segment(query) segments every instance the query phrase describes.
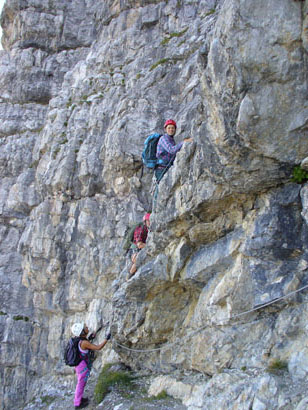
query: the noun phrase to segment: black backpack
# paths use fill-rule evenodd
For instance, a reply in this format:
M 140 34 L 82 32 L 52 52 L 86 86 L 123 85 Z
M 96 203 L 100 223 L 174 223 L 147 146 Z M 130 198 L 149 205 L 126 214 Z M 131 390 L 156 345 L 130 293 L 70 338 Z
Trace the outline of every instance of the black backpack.
M 66 346 L 64 354 L 64 360 L 66 365 L 73 367 L 77 366 L 82 360 L 82 358 L 78 347 L 79 341 L 82 339 L 79 337 L 75 337 L 70 339 Z

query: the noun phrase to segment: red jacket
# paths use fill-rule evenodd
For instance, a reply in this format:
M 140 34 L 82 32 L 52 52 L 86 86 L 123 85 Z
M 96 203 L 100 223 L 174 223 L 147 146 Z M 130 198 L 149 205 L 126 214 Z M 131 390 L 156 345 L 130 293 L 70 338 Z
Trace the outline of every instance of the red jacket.
M 133 241 L 136 246 L 138 242 L 141 242 L 146 243 L 148 233 L 148 229 L 146 225 L 145 224 L 141 226 L 137 226 L 137 227 L 134 232 L 134 237 Z

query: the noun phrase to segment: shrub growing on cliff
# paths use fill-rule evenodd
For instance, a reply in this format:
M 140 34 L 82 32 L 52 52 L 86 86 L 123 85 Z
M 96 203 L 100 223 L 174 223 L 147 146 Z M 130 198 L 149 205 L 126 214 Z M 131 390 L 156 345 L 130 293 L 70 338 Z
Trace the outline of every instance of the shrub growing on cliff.
M 308 172 L 301 168 L 299 164 L 298 166 L 295 166 L 292 173 L 292 181 L 300 184 L 307 181 L 308 179 Z

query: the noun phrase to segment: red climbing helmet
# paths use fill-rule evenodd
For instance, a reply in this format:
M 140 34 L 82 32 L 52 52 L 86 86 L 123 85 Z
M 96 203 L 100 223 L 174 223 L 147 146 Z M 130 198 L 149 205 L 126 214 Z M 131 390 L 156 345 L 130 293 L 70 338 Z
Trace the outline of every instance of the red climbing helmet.
M 176 122 L 174 120 L 170 119 L 169 119 L 165 122 L 164 127 L 165 128 L 169 125 L 174 125 L 175 128 L 177 128 Z
M 144 222 L 148 220 L 150 220 L 150 216 L 151 214 L 150 213 L 146 213 L 143 217 L 143 222 Z

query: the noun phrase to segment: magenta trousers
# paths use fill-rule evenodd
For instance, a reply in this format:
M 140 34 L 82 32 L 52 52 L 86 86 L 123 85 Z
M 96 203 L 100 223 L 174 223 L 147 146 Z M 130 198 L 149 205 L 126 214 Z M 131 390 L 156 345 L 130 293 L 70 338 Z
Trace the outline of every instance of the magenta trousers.
M 82 360 L 79 364 L 79 365 L 75 367 L 75 369 L 77 377 L 77 383 L 75 393 L 74 402 L 74 406 L 79 406 L 81 403 L 86 383 L 90 373 L 90 370 L 85 360 Z

